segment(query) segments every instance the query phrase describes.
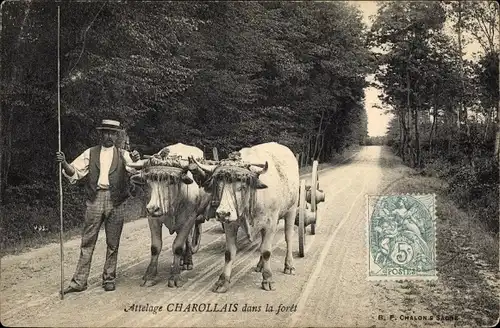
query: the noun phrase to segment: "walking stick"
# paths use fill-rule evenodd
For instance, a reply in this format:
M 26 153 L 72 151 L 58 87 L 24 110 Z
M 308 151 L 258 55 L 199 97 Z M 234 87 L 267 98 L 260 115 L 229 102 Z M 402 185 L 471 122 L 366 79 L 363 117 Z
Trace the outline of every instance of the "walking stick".
M 62 163 L 59 163 L 59 192 L 60 200 L 59 198 L 60 208 L 60 259 L 61 275 L 60 296 L 61 300 L 64 299 L 63 289 L 64 287 L 64 268 L 63 264 L 64 260 L 63 243 L 63 199 L 62 176 Z M 60 97 L 60 7 L 58 4 L 57 10 L 58 20 L 57 43 L 57 83 L 57 92 L 58 114 L 58 147 L 59 153 L 61 150 L 61 120 Z

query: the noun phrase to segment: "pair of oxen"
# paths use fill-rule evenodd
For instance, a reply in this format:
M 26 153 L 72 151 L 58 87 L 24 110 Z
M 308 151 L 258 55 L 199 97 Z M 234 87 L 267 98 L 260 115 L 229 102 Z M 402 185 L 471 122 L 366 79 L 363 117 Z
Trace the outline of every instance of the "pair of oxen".
M 292 249 L 293 228 L 296 216 L 299 187 L 299 169 L 295 156 L 289 148 L 273 142 L 242 149 L 225 160 L 215 162 L 203 160 L 203 153 L 199 148 L 178 143 L 165 148 L 158 153 L 147 159 L 140 160 L 132 165 L 140 172 L 131 177 L 133 182 L 147 185 L 149 200 L 146 205 L 151 235 L 151 260 L 143 278 L 143 285 L 151 286 L 156 283 L 158 260 L 162 246 L 162 225 L 165 224 L 171 234 L 177 233 L 172 245 L 173 261 L 168 282 L 168 287 L 180 287 L 183 283 L 180 275 L 182 269 L 192 270 L 193 241 L 192 234 L 196 233 L 194 227 L 209 219 L 214 217 L 223 222 L 226 238 L 225 262 L 223 271 L 213 289 L 214 292 L 225 292 L 229 289 L 232 265 L 236 257 L 237 246 L 236 242 L 237 232 L 240 226 L 251 240 L 261 234 L 260 257 L 256 270 L 262 273 L 262 289 L 273 290 L 272 273 L 270 265 L 272 243 L 280 218 L 285 220 L 285 238 L 287 249 L 283 273 L 290 274 L 294 272 Z

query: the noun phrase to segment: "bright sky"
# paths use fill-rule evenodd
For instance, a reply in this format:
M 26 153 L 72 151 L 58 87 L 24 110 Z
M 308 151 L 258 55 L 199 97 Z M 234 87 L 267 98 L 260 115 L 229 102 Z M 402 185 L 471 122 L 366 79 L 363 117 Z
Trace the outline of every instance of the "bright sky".
M 369 136 L 381 136 L 386 134 L 388 124 L 392 116 L 388 114 L 384 114 L 382 109 L 376 108 L 373 106 L 383 106 L 377 95 L 381 94 L 379 89 L 370 87 L 365 89 L 365 107 L 367 111 L 368 121 L 368 132 Z M 369 26 L 371 26 L 370 16 L 375 15 L 377 11 L 377 6 L 375 1 L 348 1 L 357 6 L 362 11 L 364 22 Z M 475 54 L 481 51 L 478 43 L 470 39 L 468 44 L 466 44 L 464 50 L 466 59 L 470 59 L 474 58 Z M 445 25 L 445 31 L 451 32 L 450 26 Z M 370 81 L 374 76 L 369 76 Z
M 392 115 L 384 114 L 382 109 L 376 108 L 373 106 L 381 106 L 382 104 L 378 97 L 380 94 L 380 90 L 370 87 L 365 89 L 365 107 L 367 111 L 368 123 L 368 136 L 380 136 L 385 135 L 387 131 L 387 127 Z M 363 19 L 368 26 L 371 26 L 371 22 L 369 16 L 376 14 L 377 10 L 376 1 L 350 1 L 359 7 L 363 14 Z

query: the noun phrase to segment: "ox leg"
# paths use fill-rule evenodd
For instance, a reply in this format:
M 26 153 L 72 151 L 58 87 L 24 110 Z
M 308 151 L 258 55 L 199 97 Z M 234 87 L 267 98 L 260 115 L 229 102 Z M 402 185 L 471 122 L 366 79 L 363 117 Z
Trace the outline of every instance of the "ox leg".
M 295 269 L 293 265 L 292 243 L 293 245 L 292 239 L 294 235 L 294 224 L 297 210 L 294 208 L 287 213 L 285 217 L 285 238 L 287 249 L 285 260 L 284 273 L 287 274 L 294 274 Z
M 227 292 L 229 288 L 231 273 L 232 269 L 232 265 L 235 259 L 237 249 L 236 245 L 238 226 L 236 223 L 226 223 L 224 224 L 226 240 L 225 261 L 223 272 L 214 286 L 213 289 L 214 292 L 221 293 Z
M 265 231 L 261 246 L 261 255 L 263 262 L 262 274 L 263 278 L 262 284 L 262 288 L 267 291 L 273 290 L 272 272 L 270 266 L 271 246 L 274 235 L 274 232 L 271 227 L 270 230 Z
M 264 264 L 263 259 L 261 254 L 259 260 L 259 261 L 255 268 L 255 272 L 262 272 L 263 266 Z M 262 254 L 262 244 L 265 237 L 265 235 L 266 231 L 263 229 L 259 232 L 261 232 L 261 248 L 260 250 Z
M 189 235 L 190 231 L 194 225 L 196 217 L 192 216 L 186 220 L 177 233 L 172 246 L 173 254 L 173 263 L 171 267 L 170 276 L 168 282 L 168 287 L 182 287 L 183 283 L 180 276 L 181 270 L 181 259 L 183 258 L 185 251 L 186 241 Z
M 190 234 L 187 239 L 186 242 L 181 265 L 182 265 L 182 270 L 192 270 L 193 268 L 193 263 L 192 254 L 193 256 L 192 247 L 192 241 L 191 243 L 192 234 Z
M 151 258 L 150 263 L 143 277 L 143 281 L 142 286 L 152 286 L 156 284 L 155 278 L 157 274 L 158 262 L 159 255 L 161 251 L 162 247 L 162 221 L 156 218 L 148 218 L 148 221 L 151 234 Z
M 189 249 L 190 245 L 190 241 L 192 238 L 192 231 L 191 231 L 188 236 L 186 240 L 184 251 L 182 256 L 180 260 L 180 264 L 181 270 L 187 270 L 187 262 L 185 261 L 189 260 L 187 258 L 187 250 Z

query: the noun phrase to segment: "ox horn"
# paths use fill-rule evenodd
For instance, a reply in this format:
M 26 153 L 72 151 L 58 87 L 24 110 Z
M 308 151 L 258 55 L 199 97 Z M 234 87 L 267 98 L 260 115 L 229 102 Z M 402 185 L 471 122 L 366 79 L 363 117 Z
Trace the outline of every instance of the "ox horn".
M 144 159 L 140 160 L 137 161 L 137 162 L 125 164 L 129 167 L 139 170 L 143 168 L 146 163 L 149 159 Z
M 213 173 L 213 172 L 217 166 L 218 165 L 207 165 L 199 163 L 193 156 L 190 156 L 190 161 L 191 161 L 204 171 L 205 173 L 209 174 Z
M 250 170 L 258 175 L 260 175 L 266 173 L 268 169 L 268 162 L 266 161 L 264 165 L 262 164 L 251 164 L 251 166 L 249 168 Z
M 134 174 L 130 177 L 130 181 L 134 184 L 144 185 L 146 183 L 145 180 L 142 170 L 141 172 Z

